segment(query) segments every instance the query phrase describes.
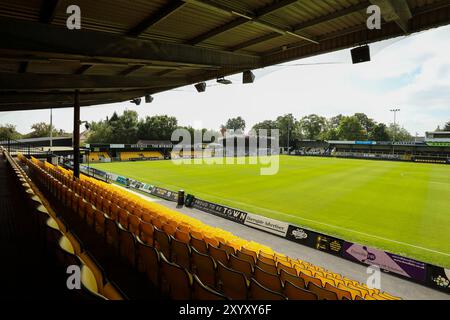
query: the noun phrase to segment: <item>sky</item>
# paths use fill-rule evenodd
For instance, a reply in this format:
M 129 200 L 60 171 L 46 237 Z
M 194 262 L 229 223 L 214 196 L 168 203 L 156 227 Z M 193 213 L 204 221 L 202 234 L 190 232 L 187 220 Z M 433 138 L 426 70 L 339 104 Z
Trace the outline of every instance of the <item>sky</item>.
M 218 130 L 229 118 L 240 116 L 244 118 L 249 130 L 255 123 L 265 120 L 272 120 L 281 115 L 292 113 L 297 119 L 313 113 L 328 117 L 339 114 L 350 115 L 361 111 L 378 122 L 393 123 L 393 113 L 388 110 L 395 108 L 401 109 L 397 116 L 397 122 L 413 135 L 423 135 L 450 120 L 450 25 L 412 35 L 371 44 L 372 62 L 352 65 L 349 49 L 253 71 L 257 77 L 253 84 L 242 84 L 242 74 L 227 77 L 233 81 L 233 85 L 218 85 L 213 81 L 207 82 L 208 86 L 205 93 L 197 93 L 193 85 L 154 95 L 153 103 L 137 106 L 128 102 L 81 108 L 81 120 L 96 121 L 106 118 L 115 111 L 136 110 L 141 118 L 148 116 L 166 114 L 177 117 L 180 125 Z M 20 133 L 27 133 L 34 122 L 49 121 L 49 109 L 36 111 L 0 112 L 0 124 L 13 123 Z M 72 120 L 73 108 L 53 109 L 53 119 L 55 127 L 71 132 L 73 128 Z

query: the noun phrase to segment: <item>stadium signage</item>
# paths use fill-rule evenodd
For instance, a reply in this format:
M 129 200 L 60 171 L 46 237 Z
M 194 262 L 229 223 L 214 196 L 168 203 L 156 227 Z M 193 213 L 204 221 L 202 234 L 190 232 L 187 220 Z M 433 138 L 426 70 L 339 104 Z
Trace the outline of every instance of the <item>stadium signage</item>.
M 195 208 L 199 210 L 207 212 L 220 217 L 242 224 L 246 221 L 247 213 L 239 210 L 224 206 L 203 200 L 195 198 L 191 205 Z
M 270 233 L 275 234 L 282 237 L 285 237 L 288 230 L 289 224 L 272 219 L 257 215 L 249 213 L 247 214 L 244 224 Z
M 378 143 L 375 141 L 355 141 L 355 144 L 358 145 L 374 145 Z
M 369 265 L 374 265 L 385 271 L 391 272 L 423 283 L 426 279 L 427 272 L 425 263 L 404 257 L 393 254 L 380 250 L 353 243 L 345 242 L 343 246 L 342 256 L 347 259 Z
M 178 193 L 170 190 L 154 186 L 151 190 L 150 192 L 151 194 L 167 200 L 177 202 L 178 200 Z
M 428 275 L 427 282 L 426 284 L 431 287 L 441 290 L 445 292 L 450 293 L 450 269 L 446 269 L 441 267 L 430 265 L 428 267 Z

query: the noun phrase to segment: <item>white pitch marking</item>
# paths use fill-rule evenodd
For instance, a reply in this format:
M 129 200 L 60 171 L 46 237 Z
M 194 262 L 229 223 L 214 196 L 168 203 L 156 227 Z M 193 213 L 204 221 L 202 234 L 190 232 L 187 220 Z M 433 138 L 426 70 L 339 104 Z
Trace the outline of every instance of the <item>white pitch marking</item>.
M 394 243 L 400 244 L 412 247 L 418 249 L 435 253 L 446 256 L 450 256 L 450 253 L 441 252 L 436 250 L 423 247 L 403 242 L 382 237 L 354 230 L 348 229 L 347 228 L 333 225 L 310 219 L 305 218 L 295 215 L 288 214 L 273 210 L 252 205 L 236 201 L 231 201 L 240 205 L 244 205 L 250 207 L 252 207 L 258 210 L 264 210 L 272 213 L 299 219 L 306 221 L 312 222 L 326 226 L 334 228 L 343 230 L 351 233 L 355 233 L 370 237 L 379 239 Z M 220 200 L 226 200 L 216 196 L 208 195 Z

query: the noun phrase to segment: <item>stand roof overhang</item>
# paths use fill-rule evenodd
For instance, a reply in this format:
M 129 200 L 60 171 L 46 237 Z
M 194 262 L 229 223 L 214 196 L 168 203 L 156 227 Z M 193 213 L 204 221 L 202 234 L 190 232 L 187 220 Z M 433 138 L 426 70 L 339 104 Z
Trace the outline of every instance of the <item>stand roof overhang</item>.
M 66 107 L 73 106 L 74 91 L 79 89 L 81 106 L 119 102 L 237 73 L 412 33 L 448 24 L 450 20 L 450 0 L 326 0 L 321 1 L 301 0 L 183 0 L 111 0 L 0 0 L 0 111 Z M 366 24 L 368 16 L 366 10 L 372 3 L 381 6 L 383 18 L 381 30 L 368 30 Z M 77 4 L 81 10 L 81 30 L 69 30 L 66 26 L 67 6 Z

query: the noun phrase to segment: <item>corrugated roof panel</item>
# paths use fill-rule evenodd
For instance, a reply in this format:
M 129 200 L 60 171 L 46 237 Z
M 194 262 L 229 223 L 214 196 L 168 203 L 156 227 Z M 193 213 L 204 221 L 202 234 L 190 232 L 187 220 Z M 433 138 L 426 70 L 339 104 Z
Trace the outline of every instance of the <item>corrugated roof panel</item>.
M 20 62 L 16 61 L 7 61 L 1 60 L 0 63 L 0 72 L 8 72 L 17 73 L 20 68 Z
M 224 24 L 231 21 L 236 18 L 230 15 L 226 15 L 215 12 L 196 6 L 189 4 L 187 4 L 169 16 L 152 27 L 149 31 L 142 35 L 143 37 L 158 38 L 179 39 L 180 41 L 187 41 Z
M 256 44 L 245 49 L 247 50 L 258 53 L 258 54 L 262 54 L 269 51 L 275 50 L 279 50 L 281 51 L 283 46 L 288 45 L 293 42 L 295 42 L 302 41 L 298 38 L 290 35 L 285 35 L 281 36 L 280 34 L 280 36 L 267 41 Z
M 79 62 L 73 61 L 33 61 L 29 63 L 27 69 L 27 73 L 58 74 L 72 74 L 76 72 L 80 66 Z
M 204 42 L 205 45 L 210 45 L 223 48 L 229 48 L 241 43 L 257 38 L 267 33 L 267 29 L 260 26 L 251 22 L 247 22 L 247 23 L 220 34 Z
M 112 65 L 94 65 L 85 72 L 84 74 L 89 75 L 116 75 L 120 72 L 124 70 L 124 66 Z
M 55 17 L 54 24 L 59 25 L 65 25 L 67 17 L 66 10 L 67 6 L 71 4 L 79 4 L 81 12 L 81 27 L 84 29 L 124 34 L 150 15 L 154 13 L 169 2 L 166 0 L 154 0 L 150 1 L 144 0 L 116 0 L 112 2 L 107 0 L 85 1 L 81 1 L 63 0 L 59 6 Z
M 330 0 L 324 0 L 320 1 L 300 1 L 284 9 L 275 12 L 265 17 L 264 20 L 276 24 L 284 23 L 290 26 L 294 26 L 300 23 L 314 19 L 337 11 L 362 2 L 357 0 L 344 0 L 340 1 Z
M 27 20 L 36 21 L 39 19 L 40 10 L 44 0 L 3 0 L 0 9 L 0 15 L 11 18 Z

